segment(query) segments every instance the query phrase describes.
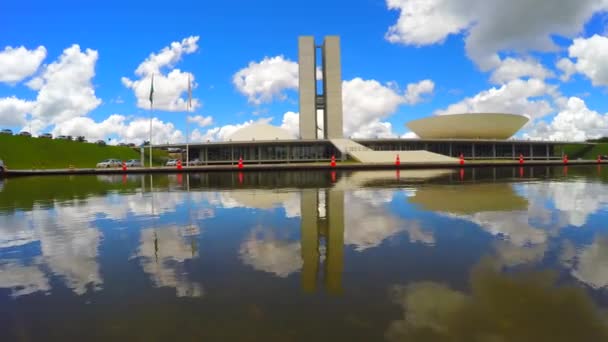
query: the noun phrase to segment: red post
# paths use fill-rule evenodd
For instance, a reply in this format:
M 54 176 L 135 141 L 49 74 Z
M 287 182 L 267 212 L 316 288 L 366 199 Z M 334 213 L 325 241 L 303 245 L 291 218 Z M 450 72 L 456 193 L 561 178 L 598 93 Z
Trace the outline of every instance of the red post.
M 336 167 L 336 162 L 335 155 L 332 155 L 330 165 L 332 167 Z
M 243 161 L 242 157 L 243 156 L 239 157 L 238 165 L 238 169 L 243 169 Z
M 568 157 L 566 153 L 563 158 L 563 163 L 567 165 L 568 163 Z
M 519 167 L 519 177 L 522 178 L 523 178 L 524 174 L 524 169 L 523 167 Z
M 242 172 L 239 172 L 238 175 L 238 180 L 239 184 L 243 184 L 244 177 Z
M 464 156 L 461 152 L 460 156 L 460 160 L 459 161 L 460 165 L 464 165 L 465 161 L 464 160 Z
M 331 179 L 332 183 L 335 183 L 337 178 L 336 177 L 336 171 L 332 171 L 331 174 Z
M 519 163 L 520 165 L 524 164 L 524 161 L 523 156 L 520 152 L 519 159 Z
M 597 163 L 599 164 L 603 163 L 601 161 L 601 155 L 598 155 L 597 159 Z
M 178 170 L 182 170 L 182 165 L 181 160 L 178 160 L 177 163 L 177 168 Z
M 396 166 L 400 166 L 400 157 L 398 153 L 396 156 L 395 164 Z
M 122 165 L 122 169 L 123 171 L 127 171 L 127 167 L 125 162 L 123 160 Z
M 465 173 L 464 168 L 460 168 L 459 174 L 460 178 L 460 181 L 464 181 L 464 179 Z

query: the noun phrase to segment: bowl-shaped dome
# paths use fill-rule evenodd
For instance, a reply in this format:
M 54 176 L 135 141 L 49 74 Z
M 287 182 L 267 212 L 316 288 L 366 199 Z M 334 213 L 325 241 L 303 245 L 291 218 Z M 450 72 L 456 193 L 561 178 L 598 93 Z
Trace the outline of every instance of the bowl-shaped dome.
M 407 126 L 422 139 L 507 139 L 516 134 L 518 130 L 526 124 L 529 120 L 526 116 L 513 114 L 491 113 L 472 113 L 468 114 L 458 114 L 440 115 L 408 122 Z
M 234 141 L 271 140 L 291 140 L 295 138 L 287 131 L 281 128 L 267 124 L 263 123 L 258 123 L 256 124 L 252 124 L 242 128 L 233 133 L 228 139 Z

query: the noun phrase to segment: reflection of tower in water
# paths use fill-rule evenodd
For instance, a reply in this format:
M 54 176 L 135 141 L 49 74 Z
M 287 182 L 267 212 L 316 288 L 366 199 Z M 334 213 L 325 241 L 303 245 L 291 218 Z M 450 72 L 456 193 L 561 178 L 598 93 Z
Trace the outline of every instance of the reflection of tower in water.
M 317 285 L 320 259 L 323 259 L 323 274 L 325 286 L 328 292 L 335 294 L 342 292 L 343 251 L 344 239 L 344 191 L 321 189 L 306 189 L 302 191 L 301 209 L 302 251 L 303 267 L 301 276 L 303 289 L 307 292 L 314 292 Z M 321 258 L 321 247 L 324 242 L 325 258 Z

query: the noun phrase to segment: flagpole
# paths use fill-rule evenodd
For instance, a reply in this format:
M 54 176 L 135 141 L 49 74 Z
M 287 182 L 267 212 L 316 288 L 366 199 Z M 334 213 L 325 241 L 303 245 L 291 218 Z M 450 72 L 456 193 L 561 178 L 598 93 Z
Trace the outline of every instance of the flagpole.
M 150 94 L 149 98 L 150 102 L 150 110 L 149 131 L 149 158 L 150 168 L 154 167 L 153 166 L 152 159 L 152 127 L 153 107 L 153 93 L 154 91 L 153 86 L 154 74 L 152 74 L 151 83 Z
M 188 76 L 188 100 L 187 105 L 186 126 L 186 166 L 189 166 L 189 116 L 191 109 L 191 82 L 189 74 Z

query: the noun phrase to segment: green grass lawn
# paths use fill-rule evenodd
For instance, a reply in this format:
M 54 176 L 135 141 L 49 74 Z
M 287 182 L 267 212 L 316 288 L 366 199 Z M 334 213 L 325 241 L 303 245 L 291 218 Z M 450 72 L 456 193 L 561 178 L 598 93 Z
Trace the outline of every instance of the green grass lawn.
M 593 160 L 597 159 L 597 155 L 608 155 L 608 143 L 598 143 L 590 149 L 586 149 L 584 145 L 566 145 L 562 148 L 564 148 L 564 153 L 568 155 L 572 159 L 579 158 Z M 559 155 L 559 149 L 558 152 Z
M 76 168 L 91 168 L 104 159 L 113 158 L 124 160 L 140 158 L 139 150 L 128 147 L 110 146 L 100 146 L 96 144 L 63 140 L 45 139 L 20 136 L 0 135 L 0 157 L 10 169 L 44 169 L 67 168 L 71 165 Z M 153 151 L 153 157 L 155 165 L 159 165 L 168 155 L 163 151 Z M 146 148 L 146 157 L 148 151 Z

